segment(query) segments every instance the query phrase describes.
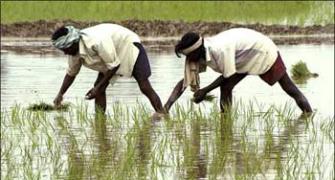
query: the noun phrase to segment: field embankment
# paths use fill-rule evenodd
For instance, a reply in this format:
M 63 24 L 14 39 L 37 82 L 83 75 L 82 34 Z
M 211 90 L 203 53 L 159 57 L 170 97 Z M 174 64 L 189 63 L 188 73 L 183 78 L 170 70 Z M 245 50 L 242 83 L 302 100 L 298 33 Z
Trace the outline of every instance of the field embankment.
M 303 43 L 324 44 L 334 44 L 334 2 L 314 2 L 310 1 L 306 2 L 281 2 L 277 1 L 267 2 L 184 2 L 147 2 L 143 1 L 139 2 L 83 2 L 79 1 L 63 2 L 59 1 L 23 2 L 16 1 L 6 2 L 1 1 L 1 49 L 13 49 L 17 48 L 16 42 L 24 41 L 24 38 L 43 38 L 43 42 L 50 41 L 50 37 L 56 28 L 62 25 L 73 25 L 78 28 L 84 28 L 101 23 L 117 23 L 130 29 L 139 35 L 142 39 L 144 44 L 151 47 L 172 47 L 180 37 L 183 34 L 189 31 L 195 31 L 204 36 L 209 36 L 231 28 L 242 27 L 250 28 L 261 32 L 269 36 L 278 44 L 299 44 Z M 8 38 L 12 38 L 9 46 Z M 45 46 L 50 46 L 49 42 Z
M 141 36 L 146 37 L 164 37 L 179 36 L 188 31 L 196 31 L 203 35 L 212 35 L 231 28 L 242 27 L 250 28 L 261 32 L 268 35 L 305 35 L 328 34 L 334 34 L 334 24 L 330 24 L 323 26 L 317 25 L 302 27 L 291 25 L 273 25 L 251 24 L 237 24 L 226 22 L 203 22 L 199 21 L 195 22 L 173 21 L 166 21 L 156 20 L 150 21 L 132 20 L 128 20 L 116 22 L 115 21 L 89 22 L 85 22 L 69 20 L 58 20 L 50 21 L 41 20 L 33 22 L 25 22 L 9 24 L 1 24 L 1 37 L 50 37 L 53 31 L 58 27 L 65 25 L 72 25 L 78 28 L 84 28 L 101 23 L 116 23 L 126 27 L 132 30 Z

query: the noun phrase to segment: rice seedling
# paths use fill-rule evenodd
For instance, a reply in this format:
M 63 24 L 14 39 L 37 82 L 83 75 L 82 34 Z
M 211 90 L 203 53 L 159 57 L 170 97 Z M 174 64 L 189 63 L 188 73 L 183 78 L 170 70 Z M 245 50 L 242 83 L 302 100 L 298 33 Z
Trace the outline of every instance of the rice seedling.
M 212 102 L 213 102 L 213 101 L 216 97 L 213 95 L 208 94 L 208 95 L 205 96 L 203 100 L 203 101 Z M 192 98 L 191 101 L 194 101 L 194 98 Z
M 311 73 L 307 66 L 305 62 L 301 61 L 298 62 L 292 66 L 291 72 L 293 80 L 297 83 L 300 84 L 306 83 L 309 78 L 314 77 L 314 78 L 320 76 L 316 73 Z
M 66 103 L 62 104 L 58 107 L 56 107 L 53 105 L 42 102 L 38 103 L 37 103 L 29 105 L 27 109 L 31 111 L 46 111 L 61 110 L 65 111 L 69 109 L 70 105 L 70 103 Z
M 53 179 L 87 179 L 91 178 L 102 179 L 157 179 L 170 177 L 177 179 L 187 178 L 234 179 L 332 179 L 334 172 L 334 168 L 324 168 L 334 166 L 334 150 L 327 150 L 334 142 L 333 118 L 323 118 L 319 115 L 306 118 L 299 118 L 294 108 L 289 104 L 279 107 L 272 106 L 266 107 L 255 102 L 243 103 L 242 101 L 234 102 L 233 106 L 227 107 L 225 113 L 221 113 L 216 101 L 209 104 L 192 105 L 191 102 L 183 105 L 177 104 L 171 111 L 169 118 L 159 121 L 152 121 L 150 109 L 146 105 L 139 103 L 133 107 L 127 107 L 118 102 L 114 103 L 106 115 L 88 113 L 85 103 L 70 107 L 67 111 L 30 111 L 18 105 L 11 109 L 1 111 L 1 123 L 6 126 L 1 128 L 1 178 L 6 179 L 20 178 L 35 179 L 46 177 Z

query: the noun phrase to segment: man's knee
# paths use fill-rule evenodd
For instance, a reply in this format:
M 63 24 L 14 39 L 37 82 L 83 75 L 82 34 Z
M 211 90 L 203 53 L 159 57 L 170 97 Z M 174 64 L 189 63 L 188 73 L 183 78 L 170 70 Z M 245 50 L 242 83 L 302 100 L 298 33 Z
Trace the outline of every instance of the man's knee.
M 292 85 L 286 85 L 286 87 L 284 89 L 286 93 L 292 97 L 296 97 L 300 95 L 301 94 L 297 87 L 295 85 L 291 84 Z
M 143 94 L 147 94 L 151 92 L 151 88 L 146 86 L 140 86 L 140 89 Z
M 297 89 L 292 87 L 288 87 L 290 88 L 286 89 L 286 92 L 291 96 L 297 96 L 299 94 Z
M 151 91 L 152 89 L 152 88 L 148 80 L 139 80 L 138 82 L 140 90 L 141 90 L 141 92 L 145 94 Z
M 226 95 L 227 95 L 231 94 L 234 87 L 235 86 L 233 86 L 229 84 L 224 84 L 226 85 L 222 85 L 220 88 L 221 92 L 221 94 Z
M 99 99 L 106 98 L 106 92 L 105 91 L 101 91 L 97 93 L 95 99 Z

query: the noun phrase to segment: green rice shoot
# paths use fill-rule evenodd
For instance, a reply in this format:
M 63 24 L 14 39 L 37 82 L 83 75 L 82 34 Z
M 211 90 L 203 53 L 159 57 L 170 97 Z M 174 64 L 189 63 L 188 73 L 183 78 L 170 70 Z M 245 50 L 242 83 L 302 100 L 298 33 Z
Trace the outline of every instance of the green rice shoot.
M 307 80 L 312 77 L 318 77 L 318 74 L 316 73 L 311 73 L 306 64 L 306 63 L 300 60 L 299 62 L 293 65 L 291 70 L 292 78 L 298 83 L 306 83 Z
M 327 179 L 334 179 L 334 117 L 328 117 L 314 116 L 301 119 L 296 112 L 297 108 L 290 105 L 265 107 L 256 101 L 244 102 L 234 102 L 232 108 L 221 114 L 217 102 L 215 101 L 204 108 L 203 104 L 195 105 L 190 102 L 183 105 L 177 104 L 172 108 L 169 118 L 158 122 L 152 122 L 150 118 L 152 111 L 147 105 L 137 104 L 131 107 L 118 102 L 109 107 L 107 116 L 95 116 L 87 110 L 87 105 L 83 103 L 71 106 L 67 112 L 47 113 L 43 111 L 28 111 L 19 105 L 6 110 L 1 110 L 1 179 L 128 179 L 156 179 L 168 177 L 177 177 L 177 179 Z
M 27 109 L 31 111 L 53 111 L 57 110 L 60 111 L 58 110 L 67 111 L 69 109 L 70 105 L 70 103 L 66 103 L 62 104 L 58 107 L 53 106 L 55 105 L 48 104 L 44 102 L 39 102 L 41 103 L 37 103 L 29 105 Z

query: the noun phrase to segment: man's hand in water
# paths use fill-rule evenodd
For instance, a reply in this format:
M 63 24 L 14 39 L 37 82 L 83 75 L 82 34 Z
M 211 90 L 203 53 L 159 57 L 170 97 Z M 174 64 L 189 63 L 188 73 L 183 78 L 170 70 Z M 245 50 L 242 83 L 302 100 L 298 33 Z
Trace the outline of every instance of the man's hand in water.
M 157 121 L 158 120 L 162 120 L 164 118 L 169 118 L 169 114 L 167 113 L 160 113 L 156 112 L 152 115 L 151 119 L 152 117 L 152 120 Z
M 95 98 L 98 93 L 98 89 L 95 87 L 93 88 L 87 92 L 86 96 L 84 97 L 89 100 L 90 100 L 94 98 Z
M 54 100 L 53 102 L 55 106 L 55 107 L 59 107 L 60 106 L 63 99 L 63 95 L 59 94 L 58 94 Z
M 193 96 L 193 100 L 195 103 L 199 103 L 203 100 L 204 100 L 205 97 L 207 93 L 205 90 L 201 89 L 200 89 L 196 91 Z

